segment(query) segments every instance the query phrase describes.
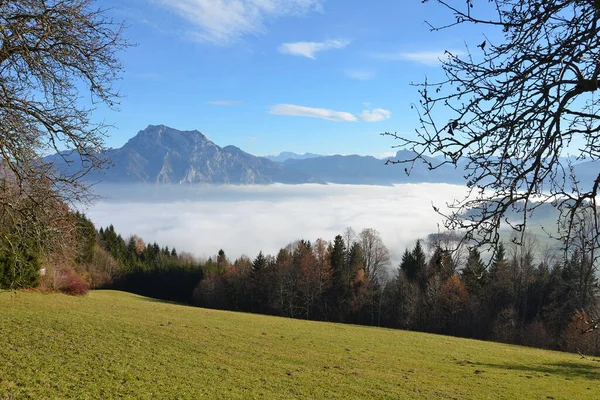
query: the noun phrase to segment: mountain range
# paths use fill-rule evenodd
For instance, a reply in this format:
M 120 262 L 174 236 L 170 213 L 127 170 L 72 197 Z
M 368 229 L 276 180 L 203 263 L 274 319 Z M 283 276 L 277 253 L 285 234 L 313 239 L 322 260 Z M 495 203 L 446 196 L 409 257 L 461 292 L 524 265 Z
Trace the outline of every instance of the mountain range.
M 290 159 L 300 160 L 313 158 L 324 157 L 320 154 L 309 153 L 299 154 L 293 152 L 289 152 L 285 151 L 287 152 L 282 152 L 276 155 L 268 155 L 264 157 L 272 161 L 279 162 L 284 162 Z
M 407 176 L 405 168 L 411 165 L 386 165 L 387 158 L 381 159 L 370 156 L 348 155 L 323 156 L 309 153 L 303 155 L 287 152 L 275 156 L 257 157 L 234 146 L 221 147 L 211 141 L 199 131 L 181 131 L 162 125 L 150 125 L 132 138 L 122 148 L 106 150 L 106 155 L 113 165 L 104 171 L 90 173 L 87 177 L 90 181 L 112 183 L 167 183 L 188 184 L 193 183 L 246 185 L 279 183 L 288 184 L 321 183 L 388 185 L 403 183 L 442 183 L 465 184 L 464 171 L 451 165 L 445 165 L 431 172 L 424 162 L 415 163 Z M 78 157 L 64 153 L 46 157 L 46 161 L 53 162 L 57 169 L 67 170 L 81 167 L 77 162 Z M 576 164 L 577 176 L 597 176 L 598 162 Z M 408 160 L 414 158 L 414 152 L 401 149 L 392 160 Z

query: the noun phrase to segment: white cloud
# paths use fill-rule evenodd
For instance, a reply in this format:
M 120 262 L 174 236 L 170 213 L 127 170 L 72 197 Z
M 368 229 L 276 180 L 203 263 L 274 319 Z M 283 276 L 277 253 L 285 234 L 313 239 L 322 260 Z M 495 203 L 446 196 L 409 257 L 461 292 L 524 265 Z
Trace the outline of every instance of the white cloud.
M 364 110 L 360 115 L 361 120 L 368 122 L 378 122 L 386 120 L 391 118 L 391 112 L 388 110 L 380 108 L 377 108 L 372 110 Z
M 375 71 L 368 69 L 348 69 L 344 71 L 346 76 L 347 77 L 352 79 L 361 80 L 369 80 L 374 79 L 376 75 Z
M 357 117 L 351 113 L 336 111 L 328 109 L 308 107 L 290 104 L 280 104 L 269 107 L 269 113 L 273 115 L 279 115 L 294 116 L 318 118 L 339 122 L 353 122 L 357 121 Z
M 350 44 L 350 41 L 342 39 L 338 39 L 336 40 L 328 40 L 324 42 L 304 42 L 284 43 L 278 49 L 280 53 L 298 56 L 303 56 L 311 59 L 315 59 L 315 54 L 319 52 L 344 48 Z
M 174 12 L 192 24 L 195 29 L 191 35 L 194 39 L 219 45 L 228 45 L 248 35 L 254 35 L 262 33 L 266 30 L 265 25 L 266 21 L 288 16 L 302 16 L 312 12 L 320 12 L 322 0 L 153 0 Z
M 391 60 L 410 61 L 432 66 L 440 65 L 442 60 L 448 59 L 449 55 L 446 51 L 422 51 L 420 52 L 407 52 L 385 53 L 374 54 L 375 58 L 386 60 Z M 450 51 L 448 52 L 455 56 L 459 56 L 465 54 L 461 51 Z
M 381 152 L 383 153 L 374 154 L 374 157 L 382 159 L 387 159 L 392 158 L 396 156 L 397 152 Z
M 248 137 L 248 139 L 247 137 L 248 141 L 253 142 L 257 142 L 259 139 L 256 137 Z
M 240 101 L 224 100 L 218 100 L 214 101 L 209 101 L 206 103 L 212 105 L 217 106 L 234 106 L 239 105 L 242 103 Z
M 260 250 L 273 255 L 282 247 L 295 240 L 303 238 L 311 241 L 320 238 L 331 240 L 349 226 L 358 231 L 368 227 L 378 229 L 393 258 L 393 268 L 397 267 L 405 247 L 413 246 L 416 239 L 437 231 L 442 218 L 431 209 L 433 204 L 446 212 L 446 203 L 467 194 L 466 187 L 443 184 L 408 184 L 391 187 L 348 185 L 271 185 L 239 186 L 165 185 L 100 185 L 95 188 L 104 198 L 85 212 L 98 227 L 114 224 L 116 230 L 124 236 L 138 234 L 147 242 L 157 241 L 160 245 L 206 257 L 213 255 L 222 247 L 231 260 L 243 254 L 254 258 Z

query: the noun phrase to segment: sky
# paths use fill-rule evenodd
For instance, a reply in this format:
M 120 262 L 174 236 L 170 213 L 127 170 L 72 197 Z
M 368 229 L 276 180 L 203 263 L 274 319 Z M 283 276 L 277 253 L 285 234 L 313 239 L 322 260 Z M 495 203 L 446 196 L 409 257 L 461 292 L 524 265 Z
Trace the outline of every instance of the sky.
M 446 49 L 455 52 L 465 51 L 465 37 L 480 43 L 482 36 L 475 31 L 460 27 L 440 32 L 431 32 L 425 21 L 438 25 L 452 21 L 452 16 L 441 5 L 414 0 L 99 0 L 98 5 L 108 9 L 109 16 L 126 23 L 125 37 L 135 45 L 121 54 L 124 72 L 118 86 L 123 97 L 118 112 L 99 108 L 94 118 L 113 125 L 106 143 L 110 147 L 119 147 L 149 124 L 164 124 L 180 130 L 197 129 L 218 145 L 235 145 L 255 155 L 277 154 L 282 151 L 386 156 L 394 153 L 394 139 L 379 135 L 386 131 L 412 135 L 418 124 L 417 114 L 410 105 L 419 101 L 417 89 L 409 84 L 441 78 L 439 59 Z

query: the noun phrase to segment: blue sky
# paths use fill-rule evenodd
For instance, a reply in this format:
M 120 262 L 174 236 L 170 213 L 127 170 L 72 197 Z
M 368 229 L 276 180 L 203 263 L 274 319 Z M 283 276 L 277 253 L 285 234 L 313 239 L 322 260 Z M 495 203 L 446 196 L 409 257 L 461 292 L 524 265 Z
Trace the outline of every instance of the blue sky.
M 264 155 L 287 151 L 329 154 L 368 154 L 380 156 L 392 152 L 393 140 L 379 136 L 382 131 L 413 132 L 417 125 L 416 114 L 409 106 L 418 100 L 417 90 L 409 83 L 439 78 L 441 71 L 437 58 L 444 50 L 463 51 L 466 36 L 479 44 L 482 36 L 462 28 L 435 33 L 430 32 L 424 20 L 434 22 L 451 21 L 452 15 L 433 3 L 422 4 L 420 0 L 121 0 L 98 1 L 116 20 L 127 20 L 126 38 L 138 44 L 122 54 L 125 72 L 119 86 L 123 99 L 118 113 L 99 109 L 96 117 L 114 125 L 107 142 L 109 147 L 119 147 L 148 124 L 164 124 L 179 129 L 198 129 L 219 145 L 235 145 L 253 154 Z

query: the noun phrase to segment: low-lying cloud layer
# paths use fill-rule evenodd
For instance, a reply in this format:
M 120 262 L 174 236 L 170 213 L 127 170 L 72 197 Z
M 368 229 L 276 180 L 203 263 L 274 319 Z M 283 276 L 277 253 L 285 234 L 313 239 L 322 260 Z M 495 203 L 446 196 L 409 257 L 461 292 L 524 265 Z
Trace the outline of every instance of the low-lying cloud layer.
M 136 234 L 147 240 L 205 257 L 212 255 L 222 248 L 231 259 L 245 254 L 253 258 L 260 250 L 273 254 L 292 241 L 303 238 L 311 241 L 320 238 L 331 240 L 338 234 L 342 234 L 347 226 L 358 232 L 364 228 L 373 228 L 379 231 L 386 246 L 390 249 L 394 263 L 398 263 L 405 248 L 413 245 L 415 240 L 437 231 L 442 218 L 432 210 L 432 203 L 443 209 L 446 202 L 465 195 L 465 187 L 443 184 L 410 184 L 391 187 L 376 186 L 320 185 L 218 186 L 198 186 L 104 185 L 98 187 L 98 192 L 106 198 L 88 209 L 87 213 L 97 227 L 113 224 L 116 230 L 124 236 Z

